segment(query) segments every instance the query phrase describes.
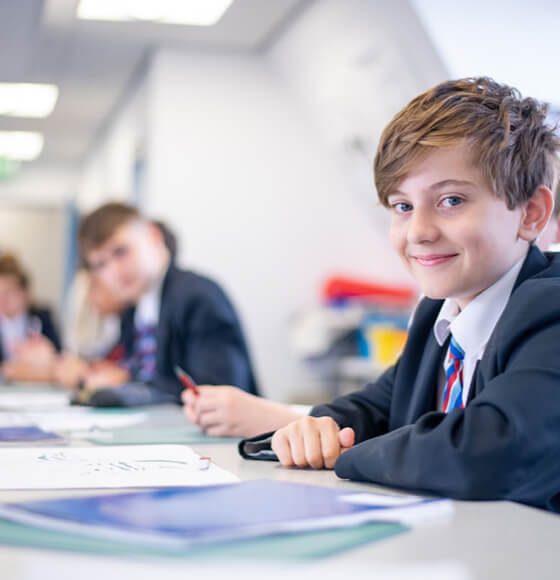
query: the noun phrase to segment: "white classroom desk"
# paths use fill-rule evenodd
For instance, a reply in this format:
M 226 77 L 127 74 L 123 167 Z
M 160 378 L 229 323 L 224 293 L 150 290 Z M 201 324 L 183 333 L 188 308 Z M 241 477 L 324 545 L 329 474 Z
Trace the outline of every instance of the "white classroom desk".
M 477 580 L 553 580 L 560 580 L 560 516 L 509 502 L 458 502 L 454 502 L 454 513 L 449 519 L 435 520 L 416 529 L 354 549 L 321 561 L 317 565 L 323 572 L 317 576 L 324 580 L 331 577 L 346 580 L 339 570 L 347 570 L 347 576 L 379 578 L 375 571 L 391 565 L 420 565 L 449 561 L 458 563 L 469 575 L 459 577 Z M 161 560 L 139 563 L 131 560 L 0 546 L 0 580 L 66 580 L 108 580 L 112 578 L 123 580 L 163 580 L 196 576 L 196 580 L 239 577 L 252 580 L 250 573 L 234 574 L 235 564 L 224 577 L 224 562 L 216 563 L 216 569 L 207 566 L 202 572 L 193 570 L 191 565 L 177 561 L 167 564 Z M 192 445 L 201 455 L 210 456 L 215 463 L 232 472 L 242 480 L 265 478 L 356 490 L 381 490 L 377 487 L 340 480 L 332 471 L 318 471 L 281 468 L 276 462 L 245 461 L 238 455 L 236 443 Z M 70 492 L 0 492 L 0 502 L 66 495 Z M 281 563 L 271 562 L 269 567 L 260 562 L 255 577 L 272 578 L 270 573 L 281 567 Z M 433 579 L 454 580 L 455 576 L 437 575 L 434 571 Z M 312 568 L 300 577 L 315 578 Z M 295 572 L 289 580 L 293 580 L 301 575 Z

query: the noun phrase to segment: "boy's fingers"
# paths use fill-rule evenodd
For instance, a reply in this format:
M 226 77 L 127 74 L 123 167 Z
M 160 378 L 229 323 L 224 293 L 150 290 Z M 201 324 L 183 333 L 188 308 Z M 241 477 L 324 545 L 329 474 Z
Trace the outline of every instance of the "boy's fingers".
M 305 452 L 305 448 L 303 434 L 301 428 L 300 422 L 295 422 L 288 426 L 288 438 L 291 452 L 291 456 L 294 464 L 299 467 L 305 467 L 308 465 Z
M 285 428 L 277 431 L 272 438 L 272 448 L 281 464 L 286 467 L 290 467 L 294 465 L 290 447 L 287 429 Z
M 328 428 L 320 430 L 321 444 L 321 448 L 323 459 L 324 467 L 328 469 L 333 469 L 336 461 L 341 452 L 339 440 L 339 433 L 336 427 L 333 424 L 332 428 Z
M 192 422 L 196 424 L 198 424 L 198 418 L 192 406 L 185 406 L 184 408 L 184 412 L 187 418 Z
M 348 427 L 341 430 L 338 434 L 338 440 L 344 451 L 345 450 L 353 446 L 355 441 L 355 433 L 353 429 Z
M 200 411 L 198 415 L 198 423 L 204 431 L 207 431 L 209 428 L 218 426 L 219 425 L 224 425 L 224 422 L 219 411 L 213 410 L 208 411 Z
M 304 447 L 305 459 L 305 463 L 299 466 L 309 466 L 315 469 L 321 469 L 324 465 L 321 440 L 321 435 L 316 423 L 312 420 L 307 420 L 305 419 L 301 421 L 302 427 L 302 433 L 300 437 Z
M 226 437 L 230 436 L 227 431 L 227 429 L 223 426 L 225 425 L 218 425 L 210 427 L 204 431 L 209 437 Z

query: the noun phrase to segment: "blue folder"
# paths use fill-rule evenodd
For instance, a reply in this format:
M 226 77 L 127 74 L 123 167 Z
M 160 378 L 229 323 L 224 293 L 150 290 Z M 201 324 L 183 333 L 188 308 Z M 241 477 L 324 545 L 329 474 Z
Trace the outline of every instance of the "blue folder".
M 396 512 L 390 507 L 368 503 L 356 503 L 364 494 L 317 486 L 277 481 L 257 480 L 228 485 L 172 488 L 150 491 L 26 502 L 0 505 L 0 516 L 15 521 L 47 528 L 155 545 L 184 549 L 208 543 L 282 533 L 344 527 L 370 521 L 395 521 L 391 514 Z M 426 505 L 440 500 L 412 498 L 411 506 Z
M 61 437 L 57 434 L 45 431 L 36 426 L 10 426 L 8 427 L 0 427 L 0 442 L 21 441 L 34 441 L 45 440 L 60 439 Z

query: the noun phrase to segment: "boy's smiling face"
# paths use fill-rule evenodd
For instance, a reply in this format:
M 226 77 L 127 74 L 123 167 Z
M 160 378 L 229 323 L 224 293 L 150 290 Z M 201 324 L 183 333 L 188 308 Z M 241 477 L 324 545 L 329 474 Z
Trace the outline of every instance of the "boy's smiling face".
M 462 310 L 476 296 L 494 283 L 518 261 L 526 255 L 529 240 L 522 226 L 526 206 L 508 209 L 505 200 L 495 194 L 480 171 L 471 162 L 467 147 L 462 146 L 452 149 L 435 149 L 415 165 L 399 185 L 397 190 L 389 195 L 388 202 L 392 209 L 391 242 L 425 295 L 431 298 L 454 298 Z

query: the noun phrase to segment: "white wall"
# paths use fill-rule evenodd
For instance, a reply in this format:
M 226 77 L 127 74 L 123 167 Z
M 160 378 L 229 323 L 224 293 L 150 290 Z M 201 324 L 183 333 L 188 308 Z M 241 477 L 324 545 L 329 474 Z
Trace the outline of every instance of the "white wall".
M 0 202 L 0 251 L 14 253 L 21 261 L 25 269 L 30 274 L 32 293 L 34 298 L 41 304 L 46 304 L 58 311 L 62 293 L 65 235 L 66 235 L 64 211 L 62 207 L 33 204 L 28 205 Z
M 145 122 L 146 118 L 146 88 L 144 80 L 134 85 L 105 127 L 92 147 L 92 151 L 84 163 L 82 180 L 77 192 L 76 201 L 80 211 L 87 212 L 109 199 L 116 200 L 131 201 L 134 191 L 133 175 L 136 157 L 143 155 L 146 136 Z
M 560 77 L 556 71 L 558 48 L 558 28 L 560 21 L 560 3 L 555 0 L 534 0 L 529 3 L 524 0 L 472 0 L 462 3 L 451 3 L 445 0 L 411 0 L 453 78 L 482 75 L 493 77 L 497 80 L 517 87 L 523 94 L 553 103 L 556 107 L 560 107 Z
M 247 329 L 262 385 L 267 395 L 284 397 L 289 390 L 309 381 L 291 353 L 287 337 L 288 318 L 295 309 L 313 299 L 325 271 L 340 264 L 350 242 L 340 234 L 345 228 L 346 212 L 340 202 L 341 183 L 338 175 L 322 158 L 321 143 L 282 84 L 261 60 L 250 57 L 175 53 L 164 50 L 155 60 L 151 78 L 153 94 L 149 149 L 148 212 L 166 220 L 181 237 L 180 260 L 188 266 L 210 274 L 222 282 L 234 299 Z
M 314 3 L 286 32 L 269 54 L 271 59 L 316 121 L 330 147 L 341 152 L 356 136 L 365 142 L 368 155 L 373 156 L 380 132 L 394 114 L 417 94 L 447 77 L 447 72 L 408 0 L 344 0 L 323 0 Z
M 45 205 L 55 207 L 61 207 L 65 201 L 72 198 L 76 188 L 81 181 L 81 175 L 77 169 L 69 167 L 43 164 L 37 162 L 18 173 L 9 179 L 0 183 L 0 202 L 15 202 L 25 204 L 36 204 L 40 206 Z
M 224 285 L 241 312 L 265 395 L 284 400 L 314 382 L 291 350 L 287 333 L 292 313 L 315 301 L 324 278 L 333 272 L 400 281 L 406 278 L 386 240 L 387 219 L 376 204 L 371 173 L 371 153 L 382 124 L 412 96 L 430 85 L 442 67 L 411 14 L 412 24 L 394 19 L 397 11 L 408 15 L 408 4 L 400 0 L 393 13 L 380 2 L 322 0 L 312 3 L 271 51 L 263 55 L 238 55 L 162 50 L 155 56 L 144 87 L 145 139 L 147 167 L 145 209 L 149 214 L 166 220 L 180 237 L 179 262 L 214 277 Z M 411 56 L 393 37 L 402 32 L 414 35 L 415 54 Z M 106 145 L 99 153 L 97 173 L 110 149 Z M 357 137 L 364 151 L 360 154 L 350 145 Z M 427 68 L 426 76 L 416 71 L 422 60 Z

